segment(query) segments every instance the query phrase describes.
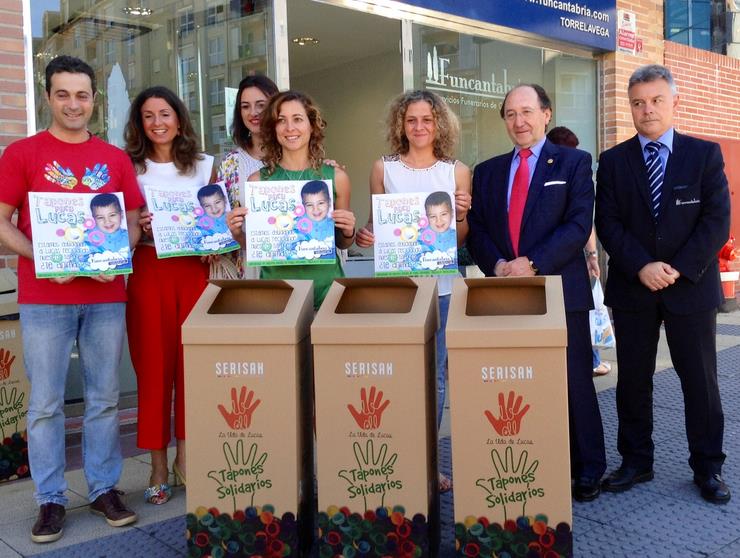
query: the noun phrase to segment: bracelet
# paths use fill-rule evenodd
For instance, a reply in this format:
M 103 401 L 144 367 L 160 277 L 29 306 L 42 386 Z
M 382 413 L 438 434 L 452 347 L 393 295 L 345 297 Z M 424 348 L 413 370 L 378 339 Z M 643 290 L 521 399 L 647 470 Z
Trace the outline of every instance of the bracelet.
M 598 255 L 597 251 L 595 250 L 591 251 L 587 250 L 584 249 L 584 256 L 587 258 L 597 257 Z
M 465 217 L 464 215 L 462 219 L 456 219 L 456 222 L 460 223 L 466 220 L 467 214 Z
M 353 233 L 349 236 L 345 235 L 343 231 L 342 230 L 341 235 L 345 238 L 350 239 L 355 237 L 356 231 L 353 227 Z

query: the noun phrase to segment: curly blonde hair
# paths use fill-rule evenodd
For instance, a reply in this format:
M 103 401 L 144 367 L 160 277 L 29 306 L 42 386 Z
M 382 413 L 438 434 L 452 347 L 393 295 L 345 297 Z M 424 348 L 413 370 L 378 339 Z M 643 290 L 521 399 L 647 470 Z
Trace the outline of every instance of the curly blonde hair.
M 415 102 L 424 101 L 430 104 L 435 121 L 436 135 L 433 146 L 435 157 L 439 159 L 453 159 L 454 148 L 458 141 L 460 130 L 459 120 L 440 96 L 430 91 L 424 90 L 406 91 L 391 102 L 387 119 L 387 134 L 386 138 L 394 154 L 406 154 L 409 150 L 409 143 L 404 131 L 404 120 L 409 105 Z
M 302 104 L 306 112 L 311 128 L 311 136 L 309 142 L 309 157 L 311 168 L 319 172 L 324 159 L 324 148 L 323 143 L 326 123 L 323 119 L 318 107 L 308 95 L 294 90 L 289 90 L 278 94 L 271 98 L 263 114 L 261 125 L 261 132 L 263 143 L 263 155 L 262 160 L 265 164 L 268 176 L 273 174 L 283 154 L 282 147 L 278 141 L 276 131 L 281 106 L 286 102 L 297 101 Z

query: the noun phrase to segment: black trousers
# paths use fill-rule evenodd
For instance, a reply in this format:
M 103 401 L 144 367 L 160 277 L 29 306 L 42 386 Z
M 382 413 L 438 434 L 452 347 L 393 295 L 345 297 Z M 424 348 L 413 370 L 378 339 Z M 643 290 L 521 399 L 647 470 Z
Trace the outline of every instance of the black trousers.
M 585 476 L 598 479 L 605 473 L 606 465 L 604 439 L 602 421 L 592 377 L 593 371 L 593 362 L 588 311 L 578 311 L 576 312 L 566 312 L 567 334 L 568 343 L 567 352 L 568 401 L 570 436 L 571 472 L 573 477 Z
M 682 386 L 685 408 L 685 424 L 690 454 L 689 463 L 694 472 L 702 475 L 720 472 L 726 455 L 722 451 L 724 420 L 717 380 L 716 345 L 716 309 L 687 315 L 679 315 L 669 312 L 662 303 L 658 303 L 644 311 L 634 312 L 614 309 L 613 313 L 617 343 L 618 379 L 616 399 L 619 420 L 618 437 L 618 449 L 623 459 L 623 464 L 643 469 L 652 468 L 654 447 L 652 439 L 653 423 L 653 379 L 661 323 L 665 323 L 665 331 L 671 357 Z

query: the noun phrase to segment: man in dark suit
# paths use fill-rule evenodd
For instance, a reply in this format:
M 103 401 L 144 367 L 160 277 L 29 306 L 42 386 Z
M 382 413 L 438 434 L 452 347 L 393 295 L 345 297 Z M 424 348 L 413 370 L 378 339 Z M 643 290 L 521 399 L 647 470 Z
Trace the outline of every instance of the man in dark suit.
M 596 229 L 601 241 L 610 257 L 605 302 L 613 309 L 619 370 L 617 387 L 618 447 L 623 464 L 605 479 L 602 489 L 619 493 L 653 478 L 652 404 L 653 378 L 660 326 L 664 324 L 672 360 L 683 389 L 690 465 L 703 498 L 714 503 L 727 503 L 731 494 L 720 474 L 725 455 L 722 451 L 724 421 L 716 373 L 716 311 L 722 300 L 717 253 L 729 237 L 730 201 L 721 152 L 717 144 L 675 133 L 672 120 L 679 100 L 670 70 L 660 65 L 638 67 L 629 80 L 628 94 L 636 136 L 602 153 L 597 175 Z
M 592 356 L 588 312 L 593 306 L 589 277 L 583 249 L 591 231 L 594 196 L 590 155 L 586 152 L 553 144 L 544 135 L 552 114 L 551 103 L 546 92 L 538 85 L 518 85 L 506 95 L 501 111 L 508 133 L 515 145 L 514 150 L 481 163 L 475 169 L 473 183 L 473 206 L 468 214 L 469 230 L 467 245 L 476 263 L 487 276 L 561 275 L 566 313 L 568 346 L 567 354 L 571 465 L 574 498 L 581 501 L 593 500 L 599 496 L 601 479 L 606 467 L 602 423 L 592 379 Z

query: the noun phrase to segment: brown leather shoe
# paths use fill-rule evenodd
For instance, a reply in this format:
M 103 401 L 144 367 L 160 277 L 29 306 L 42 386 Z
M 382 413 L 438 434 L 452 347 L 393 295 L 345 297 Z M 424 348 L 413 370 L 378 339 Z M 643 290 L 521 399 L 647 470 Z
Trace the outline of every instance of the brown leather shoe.
M 65 510 L 64 506 L 54 503 L 47 503 L 40 506 L 38 517 L 31 531 L 31 540 L 36 543 L 49 543 L 60 539 L 63 534 L 63 527 L 65 516 Z
M 96 498 L 90 505 L 91 512 L 100 515 L 104 516 L 109 525 L 116 527 L 121 527 L 136 522 L 138 518 L 135 512 L 126 507 L 118 496 L 123 494 L 121 490 L 113 489 Z

